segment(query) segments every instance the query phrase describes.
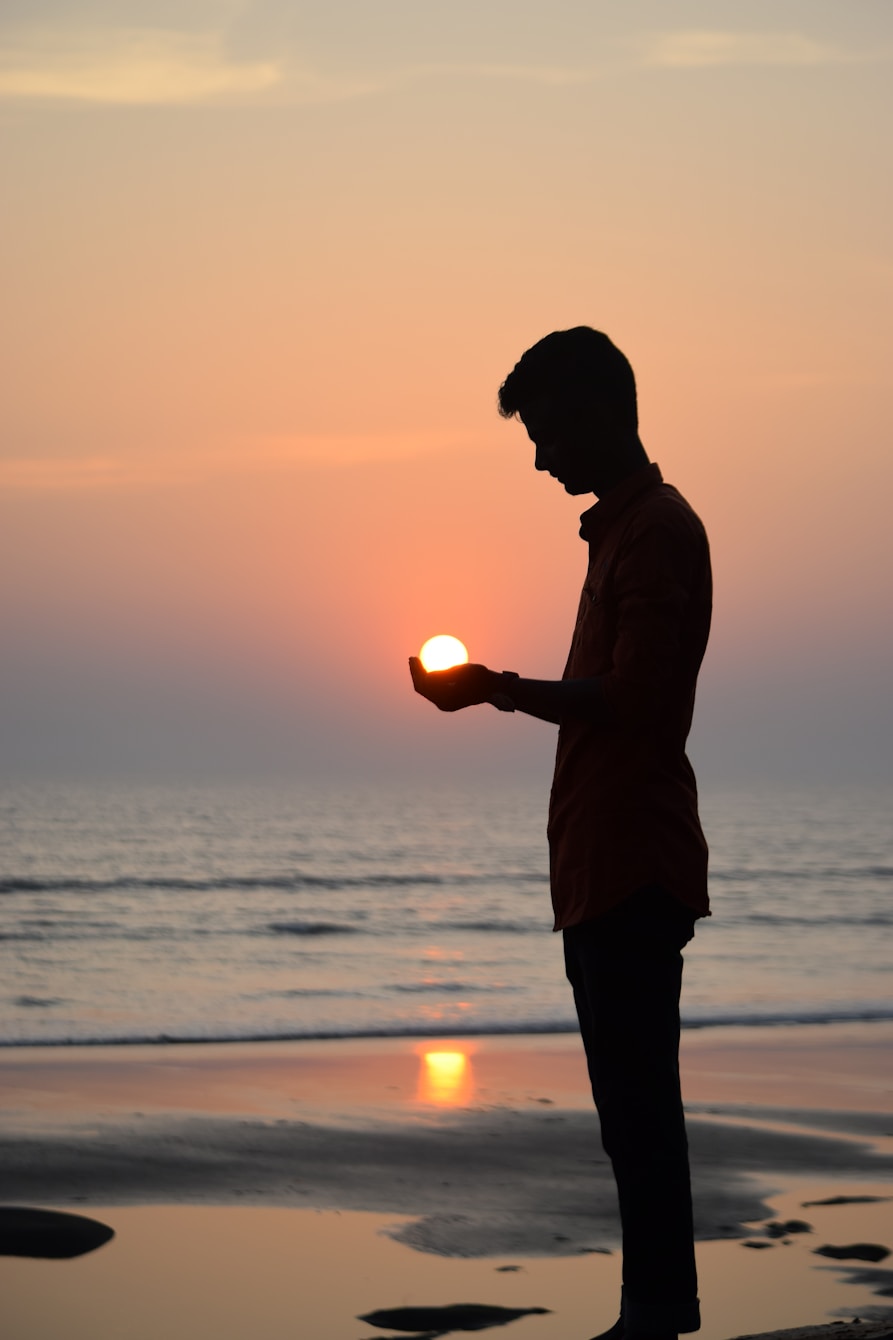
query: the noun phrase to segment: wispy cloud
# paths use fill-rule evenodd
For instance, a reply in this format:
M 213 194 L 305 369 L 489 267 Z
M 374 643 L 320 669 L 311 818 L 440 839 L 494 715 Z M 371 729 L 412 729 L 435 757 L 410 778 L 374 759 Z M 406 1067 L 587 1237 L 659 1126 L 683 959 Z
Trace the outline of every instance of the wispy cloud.
M 584 63 L 494 62 L 364 62 L 360 67 L 319 69 L 308 66 L 289 42 L 267 59 L 239 59 L 228 39 L 228 17 L 220 13 L 221 26 L 201 32 L 146 26 L 87 26 L 19 29 L 0 41 L 0 99 L 59 101 L 112 105 L 174 105 L 269 99 L 296 104 L 331 102 L 376 94 L 441 77 L 510 81 L 560 87 L 594 82 L 616 67 L 676 69 L 743 66 L 813 67 L 822 65 L 872 63 L 893 57 L 890 49 L 853 50 L 795 31 L 730 31 L 707 29 L 652 32 L 631 37 L 613 37 L 594 44 L 594 59 Z
M 13 458 L 0 461 L 0 492 L 39 492 L 80 492 L 144 486 L 169 480 L 170 472 L 161 461 L 135 460 L 124 457 L 91 456 L 72 458 Z
M 595 58 L 583 64 L 477 62 L 429 62 L 412 64 L 382 72 L 379 89 L 392 88 L 444 78 L 470 78 L 485 81 L 519 82 L 543 86 L 564 87 L 593 83 L 620 69 L 662 68 L 679 70 L 723 66 L 806 66 L 867 64 L 893 59 L 893 49 L 877 48 L 867 51 L 850 50 L 794 32 L 733 32 L 713 30 L 692 30 L 608 38 L 595 45 Z
M 127 451 L 119 454 L 0 459 L 0 493 L 75 493 L 180 486 L 216 478 L 245 476 L 400 461 L 440 452 L 470 449 L 479 439 L 470 432 L 427 431 L 390 433 L 264 436 L 217 449 Z
M 282 70 L 276 61 L 238 62 L 228 55 L 220 34 L 199 34 L 147 28 L 129 28 L 71 32 L 41 31 L 20 34 L 5 43 L 0 51 L 0 98 L 76 101 L 98 104 L 137 105 L 188 104 L 248 95 L 271 89 L 281 81 Z
M 813 66 L 832 64 L 846 64 L 878 59 L 880 52 L 860 53 L 847 50 L 797 32 L 736 32 L 713 30 L 690 30 L 652 34 L 641 40 L 640 63 L 650 66 L 672 68 L 692 68 L 718 66 Z
M 535 60 L 513 63 L 490 61 L 413 63 L 381 73 L 381 88 L 387 88 L 451 77 L 526 83 L 557 87 L 592 83 L 619 69 L 662 68 L 690 69 L 723 66 L 809 66 L 866 64 L 893 59 L 893 49 L 885 47 L 862 50 L 848 49 L 796 32 L 742 32 L 715 30 L 686 30 L 614 37 L 593 41 L 586 63 L 539 63 Z

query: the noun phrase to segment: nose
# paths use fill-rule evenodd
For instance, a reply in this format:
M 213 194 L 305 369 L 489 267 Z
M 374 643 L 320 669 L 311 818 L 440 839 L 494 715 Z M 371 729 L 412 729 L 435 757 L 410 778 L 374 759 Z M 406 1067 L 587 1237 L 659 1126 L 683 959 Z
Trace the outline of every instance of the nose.
M 553 454 L 551 444 L 544 442 L 537 442 L 535 452 L 535 468 L 540 471 L 549 471 L 551 464 Z

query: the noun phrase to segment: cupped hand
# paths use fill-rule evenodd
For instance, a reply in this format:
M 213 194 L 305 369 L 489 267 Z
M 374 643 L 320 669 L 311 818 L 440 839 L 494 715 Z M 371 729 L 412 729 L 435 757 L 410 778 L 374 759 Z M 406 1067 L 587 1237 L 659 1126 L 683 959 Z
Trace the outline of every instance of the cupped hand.
M 415 691 L 433 703 L 439 710 L 451 712 L 488 701 L 494 686 L 494 673 L 482 665 L 463 663 L 445 670 L 426 671 L 418 657 L 409 657 L 410 671 Z

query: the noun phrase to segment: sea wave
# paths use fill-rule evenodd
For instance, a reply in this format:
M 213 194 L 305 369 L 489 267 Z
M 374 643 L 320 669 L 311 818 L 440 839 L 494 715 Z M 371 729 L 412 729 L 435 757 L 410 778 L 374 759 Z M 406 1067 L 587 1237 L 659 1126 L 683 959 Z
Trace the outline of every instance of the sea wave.
M 771 912 L 761 913 L 748 910 L 744 919 L 748 925 L 760 925 L 794 927 L 842 927 L 851 929 L 856 926 L 861 927 L 879 927 L 884 928 L 893 926 L 893 911 L 863 914 L 842 912 L 838 915 L 824 913 L 811 915 L 800 915 L 783 912 Z M 724 921 L 726 925 L 734 924 L 736 919 L 734 910 L 724 908 Z
M 37 879 L 25 876 L 0 877 L 0 894 L 57 892 L 82 893 L 146 890 L 197 892 L 268 890 L 297 891 L 310 888 L 334 891 L 345 889 L 431 886 L 435 887 L 548 884 L 548 874 L 539 872 L 502 870 L 497 873 L 464 871 L 436 874 L 427 871 L 332 875 L 305 873 L 196 878 L 177 876 L 120 876 L 108 879 L 89 879 L 63 876 Z
M 355 933 L 360 929 L 355 926 L 339 923 L 316 921 L 269 922 L 267 929 L 278 934 L 313 937 L 318 936 L 349 934 Z
M 444 919 L 435 924 L 437 929 L 461 930 L 487 933 L 516 934 L 543 933 L 549 929 L 543 919 L 527 921 L 513 921 L 494 919 L 469 920 L 465 919 Z
M 390 989 L 394 992 L 412 994 L 440 993 L 453 994 L 503 994 L 520 990 L 520 987 L 511 987 L 503 983 L 475 983 L 468 981 L 438 979 L 434 981 L 420 981 L 394 984 Z
M 577 1032 L 577 1023 L 568 1017 L 554 1019 L 486 1020 L 471 1026 L 454 1023 L 450 1025 L 398 1023 L 377 1026 L 263 1031 L 218 1029 L 205 1032 L 120 1032 L 102 1036 L 45 1036 L 38 1039 L 0 1038 L 0 1049 L 183 1045 L 388 1039 L 449 1038 L 492 1036 L 545 1036 Z M 840 1024 L 880 1024 L 893 1020 L 893 1007 L 868 1005 L 863 1008 L 834 1008 L 798 1011 L 732 1012 L 683 1017 L 683 1029 L 763 1028 L 820 1026 Z
M 38 878 L 22 875 L 0 876 L 0 895 L 39 893 L 81 894 L 138 891 L 184 892 L 257 891 L 299 892 L 306 889 L 318 889 L 333 892 L 341 890 L 429 887 L 434 888 L 546 886 L 550 880 L 547 871 L 501 869 L 497 871 L 455 871 L 435 873 L 429 870 L 388 871 L 348 874 L 324 874 L 304 872 L 196 877 L 122 875 L 109 878 L 88 878 L 64 875 Z M 834 881 L 893 880 L 893 866 L 876 864 L 860 866 L 741 867 L 711 868 L 710 879 L 715 884 L 762 884 L 780 881 L 791 883 Z
M 371 923 L 366 912 L 352 911 L 352 922 L 305 919 L 279 920 L 261 923 L 249 931 L 240 925 L 174 924 L 139 925 L 45 919 L 38 924 L 29 922 L 0 933 L 0 941 L 45 944 L 94 941 L 135 943 L 148 942 L 165 942 L 181 944 L 198 940 L 240 939 L 246 936 L 272 936 L 318 937 L 359 934 L 380 937 L 389 935 L 392 929 L 388 923 Z M 544 919 L 527 921 L 454 919 L 441 915 L 418 918 L 417 922 L 404 928 L 403 934 L 410 939 L 437 933 L 463 932 L 499 933 L 506 936 L 550 933 Z
M 751 867 L 711 868 L 709 880 L 717 882 L 758 882 L 780 880 L 788 881 L 861 880 L 872 879 L 881 880 L 893 878 L 893 866 L 881 865 L 853 866 L 812 866 L 807 862 L 799 865 L 771 867 Z

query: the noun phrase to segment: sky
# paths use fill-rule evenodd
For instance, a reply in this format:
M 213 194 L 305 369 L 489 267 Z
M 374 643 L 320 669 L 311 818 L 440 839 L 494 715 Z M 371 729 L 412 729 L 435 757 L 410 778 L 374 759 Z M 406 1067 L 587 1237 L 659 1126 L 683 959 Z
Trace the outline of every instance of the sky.
M 690 750 L 703 781 L 889 781 L 893 668 L 890 380 L 893 194 L 889 155 L 893 93 L 893 9 L 886 0 L 703 0 L 538 0 L 6 0 L 0 19 L 0 135 L 4 392 L 0 409 L 0 769 L 5 777 L 287 773 L 303 776 L 548 778 L 555 730 L 484 707 L 445 717 L 411 693 L 405 661 L 434 632 L 461 636 L 475 661 L 540 677 L 561 676 L 586 561 L 575 500 L 535 470 L 523 427 L 496 415 L 496 389 L 523 351 L 551 330 L 584 323 L 606 331 L 630 358 L 638 378 L 642 442 L 700 514 L 711 536 L 717 604 Z

